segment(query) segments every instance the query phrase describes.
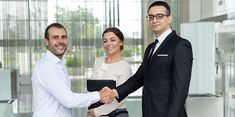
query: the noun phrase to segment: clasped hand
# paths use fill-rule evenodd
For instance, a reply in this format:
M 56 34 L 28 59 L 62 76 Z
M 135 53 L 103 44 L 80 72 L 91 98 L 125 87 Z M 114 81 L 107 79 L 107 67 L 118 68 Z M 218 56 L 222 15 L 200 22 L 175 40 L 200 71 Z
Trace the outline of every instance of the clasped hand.
M 117 91 L 115 89 L 111 89 L 107 87 L 103 87 L 99 92 L 100 96 L 100 102 L 107 104 L 110 104 L 114 99 L 117 95 Z M 94 109 L 89 109 L 87 113 L 88 117 L 96 117 L 94 111 Z
M 111 103 L 114 99 L 115 97 L 114 93 L 113 93 L 112 89 L 111 89 L 107 87 L 103 87 L 99 92 L 100 96 L 100 102 L 107 104 Z

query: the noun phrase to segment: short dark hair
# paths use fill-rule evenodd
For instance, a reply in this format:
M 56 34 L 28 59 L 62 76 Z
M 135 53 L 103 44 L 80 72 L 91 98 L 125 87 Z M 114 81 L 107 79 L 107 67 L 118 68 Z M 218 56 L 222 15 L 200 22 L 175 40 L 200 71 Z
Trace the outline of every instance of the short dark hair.
M 53 27 L 59 28 L 63 28 L 66 32 L 67 34 L 67 31 L 63 25 L 59 23 L 53 23 L 48 26 L 47 27 L 45 31 L 44 38 L 48 39 L 49 38 L 48 35 L 49 37 L 48 30 Z
M 124 37 L 123 33 L 120 31 L 121 30 L 115 27 L 110 27 L 108 28 L 103 32 L 102 37 L 103 38 L 105 33 L 109 32 L 113 32 L 124 44 Z M 123 44 L 120 48 L 122 51 L 124 48 Z
M 161 6 L 165 7 L 167 11 L 166 12 L 169 17 L 171 15 L 171 11 L 170 7 L 168 3 L 163 1 L 156 1 L 154 2 L 149 6 L 148 11 L 149 13 L 149 9 L 152 7 L 157 6 Z

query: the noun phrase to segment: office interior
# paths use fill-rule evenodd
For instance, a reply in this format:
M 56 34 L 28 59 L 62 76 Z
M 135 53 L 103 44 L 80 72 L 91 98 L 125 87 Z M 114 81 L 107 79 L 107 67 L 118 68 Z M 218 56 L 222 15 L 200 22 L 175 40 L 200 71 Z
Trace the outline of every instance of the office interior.
M 43 43 L 45 27 L 54 22 L 62 23 L 67 28 L 69 39 L 69 47 L 64 57 L 65 62 L 69 72 L 72 85 L 73 92 L 82 92 L 86 91 L 86 79 L 90 77 L 95 59 L 101 56 L 105 56 L 102 46 L 101 35 L 103 30 L 108 27 L 113 26 L 118 27 L 124 33 L 125 39 L 125 45 L 123 53 L 124 58 L 131 64 L 133 74 L 141 63 L 145 48 L 154 40 L 154 35 L 148 27 L 146 18 L 147 8 L 154 0 L 0 0 L 0 117 L 31 117 L 33 112 L 31 81 L 32 70 L 36 62 L 44 54 L 46 49 Z M 235 71 L 235 0 L 164 0 L 170 4 L 173 18 L 172 27 L 180 36 L 187 39 L 192 43 L 194 60 L 193 61 L 193 67 L 189 93 L 185 106 L 189 117 L 235 117 L 235 79 L 234 75 Z M 128 96 L 127 108 L 131 117 L 141 117 L 141 97 L 142 93 L 141 88 Z M 73 111 L 73 117 L 86 117 L 86 112 L 87 108 L 75 108 Z

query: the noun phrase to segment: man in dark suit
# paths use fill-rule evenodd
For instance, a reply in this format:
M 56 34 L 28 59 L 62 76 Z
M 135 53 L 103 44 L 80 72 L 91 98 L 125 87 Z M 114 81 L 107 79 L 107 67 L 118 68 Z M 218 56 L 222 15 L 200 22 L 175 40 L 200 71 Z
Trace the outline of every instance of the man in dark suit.
M 175 31 L 171 30 L 170 26 L 172 19 L 170 12 L 170 7 L 166 2 L 162 1 L 156 1 L 150 5 L 148 9 L 148 13 L 147 17 L 149 26 L 156 36 L 157 40 L 149 45 L 146 49 L 144 56 L 143 61 L 141 65 L 133 76 L 123 84 L 112 90 L 114 95 L 118 101 L 120 101 L 139 88 L 143 85 L 142 103 L 143 117 L 188 117 L 185 108 L 185 101 L 187 97 L 188 93 L 191 76 L 192 62 L 193 59 L 192 54 L 192 50 L 190 42 L 184 39 L 177 35 Z

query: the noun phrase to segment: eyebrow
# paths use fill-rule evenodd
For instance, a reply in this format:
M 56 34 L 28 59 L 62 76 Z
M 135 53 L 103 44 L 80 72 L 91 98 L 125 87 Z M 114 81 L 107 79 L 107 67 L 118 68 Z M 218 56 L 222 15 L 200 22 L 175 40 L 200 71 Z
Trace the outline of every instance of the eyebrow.
M 59 37 L 59 35 L 51 35 L 51 37 Z
M 112 38 L 108 38 L 111 39 L 116 39 L 116 37 L 110 37 Z M 107 41 L 107 38 L 103 38 L 104 41 L 106 39 Z
M 165 15 L 169 15 L 166 13 L 158 13 L 156 14 L 147 14 L 150 15 L 155 15 L 153 16 L 158 15 L 163 15 L 161 14 Z
M 67 35 L 62 35 L 62 37 L 67 37 Z

